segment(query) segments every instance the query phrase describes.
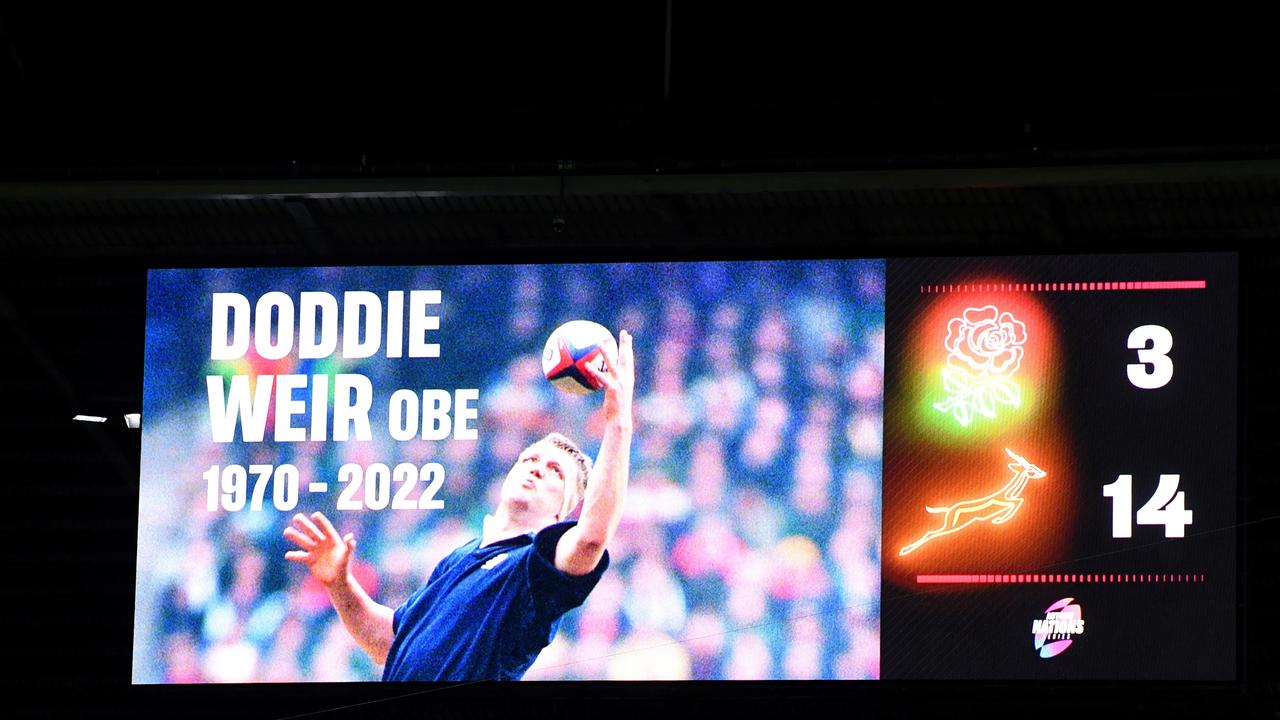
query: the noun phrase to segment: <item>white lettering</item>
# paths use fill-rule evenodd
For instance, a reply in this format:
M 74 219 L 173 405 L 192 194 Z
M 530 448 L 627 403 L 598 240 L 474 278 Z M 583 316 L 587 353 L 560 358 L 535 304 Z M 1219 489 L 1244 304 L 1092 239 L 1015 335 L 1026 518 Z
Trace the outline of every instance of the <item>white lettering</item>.
M 366 291 L 349 291 L 344 294 L 344 323 L 342 343 L 342 357 L 353 359 L 370 357 L 377 352 L 381 344 L 382 324 L 382 303 L 376 294 Z M 365 317 L 363 339 L 360 338 L 361 323 L 360 318 L 362 309 Z
M 299 359 L 315 359 L 327 357 L 335 352 L 337 346 L 338 326 L 337 300 L 328 292 L 301 292 L 299 304 L 299 328 L 298 355 Z M 318 339 L 316 331 L 316 313 L 318 309 L 320 316 L 320 328 Z
M 391 358 L 402 358 L 403 334 L 403 291 L 393 291 L 388 293 L 387 308 L 387 344 L 386 357 Z
M 306 440 L 306 429 L 301 427 L 295 428 L 292 424 L 292 416 L 306 413 L 307 405 L 305 401 L 293 399 L 292 395 L 293 389 L 306 388 L 308 379 L 307 375 L 291 374 L 277 376 L 276 384 L 275 423 L 274 437 L 277 442 L 300 442 Z
M 333 440 L 338 441 L 346 441 L 351 435 L 353 425 L 356 440 L 366 441 L 372 438 L 368 415 L 372 400 L 372 385 L 368 377 L 356 374 L 336 374 L 334 386 L 334 419 Z M 352 400 L 353 390 L 356 396 Z
M 249 326 L 247 322 L 250 309 L 249 302 L 244 296 L 237 293 L 214 293 L 212 297 L 212 307 L 211 360 L 227 360 L 240 358 L 247 352 L 249 345 Z M 232 313 L 230 328 L 233 332 L 231 340 L 228 344 L 228 310 Z
M 460 389 L 455 392 L 455 407 L 454 438 L 461 440 L 478 440 L 478 432 L 476 428 L 468 425 L 469 421 L 475 421 L 478 416 L 478 411 L 473 403 L 478 403 L 479 395 L 479 389 Z
M 447 438 L 450 433 L 451 425 L 450 412 L 451 398 L 448 391 L 436 389 L 428 389 L 422 391 L 422 440 L 441 440 Z
M 270 402 L 274 376 L 264 375 L 258 377 L 251 400 L 250 396 L 249 377 L 241 375 L 232 376 L 229 394 L 225 389 L 225 377 L 219 375 L 207 376 L 211 428 L 214 441 L 220 443 L 229 443 L 233 439 L 236 425 L 239 420 L 244 442 L 261 442 L 264 436 L 268 406 Z
M 291 298 L 283 292 L 269 292 L 261 297 L 256 305 L 254 334 L 255 348 L 260 357 L 270 360 L 277 360 L 289 355 L 293 348 L 294 329 L 294 306 Z M 273 309 L 278 312 L 278 323 L 275 341 L 272 341 L 272 325 L 271 318 Z
M 399 441 L 411 440 L 417 433 L 419 406 L 417 394 L 413 390 L 402 389 L 394 392 L 390 398 L 388 428 L 393 439 Z
M 328 403 L 328 375 L 314 375 L 312 381 L 312 398 L 311 441 L 325 441 L 327 437 Z
M 409 357 L 440 357 L 440 344 L 427 342 L 431 332 L 440 330 L 440 317 L 429 313 L 430 307 L 442 304 L 442 293 L 438 290 L 414 290 L 409 292 L 408 340 L 405 339 L 405 291 L 388 291 L 385 302 L 385 326 L 383 299 L 371 291 L 354 290 L 343 293 L 341 301 L 328 292 L 299 292 L 296 305 L 291 295 L 277 291 L 265 293 L 253 304 L 240 293 L 212 293 L 212 304 L 210 357 L 215 360 L 239 359 L 246 354 L 252 341 L 258 355 L 267 360 L 283 359 L 296 350 L 298 359 L 316 359 L 328 357 L 340 351 L 343 358 L 358 359 L 374 356 L 382 348 L 384 335 L 386 358 L 402 358 L 407 353 Z
M 427 305 L 440 305 L 442 297 L 441 290 L 413 290 L 410 294 L 409 343 L 409 357 L 440 357 L 440 348 L 439 344 L 425 342 L 426 332 L 438 330 L 440 326 L 440 320 L 438 316 L 427 315 Z

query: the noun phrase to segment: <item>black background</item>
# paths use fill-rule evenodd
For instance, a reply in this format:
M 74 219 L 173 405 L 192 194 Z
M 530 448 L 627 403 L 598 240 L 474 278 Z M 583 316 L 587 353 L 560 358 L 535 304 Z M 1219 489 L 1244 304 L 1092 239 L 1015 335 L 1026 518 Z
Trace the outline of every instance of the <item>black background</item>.
M 882 651 L 884 677 L 892 679 L 1027 679 L 1232 680 L 1236 674 L 1236 348 L 1237 257 L 1230 255 L 1181 255 L 907 260 L 888 264 L 885 457 L 890 468 L 895 453 L 921 451 L 907 443 L 910 401 L 900 375 L 907 369 L 912 321 L 937 296 L 919 293 L 921 283 L 962 283 L 973 278 L 996 277 L 1017 282 L 1164 280 L 1205 279 L 1205 290 L 1055 292 L 1035 293 L 1058 331 L 1057 364 L 1065 377 L 1053 424 L 1074 459 L 1077 511 L 1074 524 L 1043 529 L 1068 535 L 1065 559 L 1022 567 L 917 568 L 922 572 L 1161 573 L 1205 574 L 1205 584 L 1092 584 L 1076 583 L 980 586 L 962 594 L 927 587 L 899 588 L 887 584 L 883 596 Z M 1164 538 L 1164 527 L 1134 524 L 1132 539 L 1112 538 L 1111 500 L 1101 490 L 1123 473 L 1132 475 L 1134 514 L 1154 492 L 1160 474 L 1176 472 L 1193 518 L 1183 538 Z M 1162 325 L 1173 335 L 1173 377 L 1167 385 L 1153 390 L 1138 389 L 1127 379 L 1126 366 L 1138 360 L 1126 341 L 1133 328 L 1150 324 Z M 1082 609 L 1086 631 L 1061 656 L 1040 660 L 1032 646 L 1031 620 L 1044 617 L 1045 608 L 1062 597 L 1074 597 Z M 886 503 L 892 502 L 892 486 L 916 480 L 886 472 Z M 1027 502 L 1036 502 L 1033 485 L 1026 493 Z
M 909 717 L 1079 717 L 1093 714 L 1272 717 L 1280 703 L 1280 634 L 1269 616 L 1280 584 L 1280 488 L 1275 481 L 1277 400 L 1268 388 L 1278 334 L 1271 314 L 1280 302 L 1280 80 L 1274 72 L 1274 32 L 1260 12 L 1147 10 L 1128 20 L 1115 7 L 1036 17 L 1025 7 L 985 18 L 966 5 L 965 20 L 918 11 L 891 18 L 871 8 L 768 6 L 758 10 L 678 1 L 628 5 L 426 6 L 418 13 L 370 8 L 175 7 L 170 9 L 36 5 L 0 9 L 0 445 L 5 457 L 2 580 L 5 713 L 36 717 L 467 717 L 801 713 Z M 140 407 L 146 268 L 511 261 L 926 256 L 1240 250 L 1241 260 L 1241 582 L 1238 681 L 956 682 L 471 686 L 412 694 L 382 686 L 130 687 L 139 439 L 118 417 Z M 79 411 L 109 415 L 103 427 L 69 422 Z

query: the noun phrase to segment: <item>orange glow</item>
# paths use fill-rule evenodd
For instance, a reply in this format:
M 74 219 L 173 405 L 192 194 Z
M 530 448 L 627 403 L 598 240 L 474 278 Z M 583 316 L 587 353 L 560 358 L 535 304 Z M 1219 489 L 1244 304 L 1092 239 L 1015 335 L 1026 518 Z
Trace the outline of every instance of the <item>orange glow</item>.
M 961 501 L 944 508 L 925 507 L 929 514 L 942 514 L 942 527 L 929 531 L 918 540 L 902 549 L 898 554 L 906 555 L 933 539 L 957 532 L 977 522 L 989 522 L 994 525 L 1001 525 L 1011 520 L 1025 501 L 1021 496 L 1028 482 L 1046 477 L 1047 473 L 1006 448 L 1006 453 L 1016 461 L 1007 467 L 1015 474 L 1005 485 L 992 493 L 973 500 Z
M 1074 531 L 1077 497 L 1073 467 L 1059 440 L 1045 432 L 1022 438 L 1025 445 L 1038 444 L 1034 462 L 1049 472 L 1044 478 L 1030 482 L 1021 494 L 1027 500 L 1007 524 L 977 523 L 938 542 L 929 543 L 902 557 L 898 551 L 939 526 L 938 516 L 924 513 L 923 507 L 943 507 L 959 498 L 982 497 L 1009 479 L 1003 447 L 983 447 L 922 455 L 902 464 L 885 485 L 884 546 L 887 550 L 882 557 L 886 578 L 901 585 L 914 586 L 915 574 L 938 572 L 1010 572 L 1060 561 Z
M 1037 297 L 1028 293 L 988 291 L 932 295 L 913 326 L 907 361 L 909 387 L 907 405 L 913 409 L 910 423 L 921 438 L 937 442 L 968 444 L 979 437 L 1000 443 L 1055 402 L 1058 382 L 1058 343 L 1052 320 Z M 937 410 L 933 404 L 946 400 L 948 395 L 942 375 L 950 354 L 945 345 L 949 323 L 970 308 L 980 308 L 989 305 L 1002 313 L 1008 312 L 1025 326 L 1026 336 L 1018 369 L 1010 378 L 1021 390 L 1021 401 L 1017 407 L 1000 406 L 997 419 L 978 418 L 965 428 L 947 414 Z M 995 287 L 1008 286 L 1013 281 L 983 278 L 972 284 Z
M 882 565 L 886 582 L 916 589 L 915 576 L 922 573 L 999 573 L 1044 566 L 1062 560 L 1072 540 L 1077 512 L 1077 481 L 1068 430 L 1057 418 L 1063 365 L 1055 325 L 1040 296 L 1020 292 L 980 291 L 935 294 L 922 298 L 899 356 L 900 382 L 886 408 Z M 997 419 L 977 418 L 966 428 L 932 405 L 947 398 L 940 372 L 947 362 L 948 323 L 969 308 L 989 305 L 1013 315 L 1026 326 L 1026 342 L 1015 380 L 1023 391 L 1019 407 L 1001 406 Z M 946 513 L 926 514 L 925 506 L 944 510 L 969 498 L 985 499 L 1010 481 L 1008 448 L 1048 473 L 1042 478 L 1030 479 L 1020 493 L 1025 501 L 1003 525 L 987 522 L 957 523 L 945 539 L 919 544 L 903 556 L 900 552 L 930 532 L 939 530 Z M 998 286 L 1013 279 L 981 278 L 964 282 Z M 942 591 L 964 591 L 961 587 L 939 586 Z M 987 513 L 993 521 L 1001 511 L 989 508 Z

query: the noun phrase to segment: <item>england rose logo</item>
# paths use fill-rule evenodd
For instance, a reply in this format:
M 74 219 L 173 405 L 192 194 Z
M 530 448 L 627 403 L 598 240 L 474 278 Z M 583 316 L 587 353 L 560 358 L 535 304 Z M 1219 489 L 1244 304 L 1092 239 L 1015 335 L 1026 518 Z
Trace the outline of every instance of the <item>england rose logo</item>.
M 1020 388 L 1011 378 L 1021 366 L 1027 334 L 1025 325 L 1008 312 L 1000 312 L 993 304 L 982 307 L 966 309 L 960 317 L 952 318 L 948 324 L 948 334 L 944 344 L 948 352 L 947 364 L 942 371 L 943 386 L 947 396 L 944 401 L 932 404 L 938 411 L 950 414 L 962 426 L 967 427 L 978 415 L 995 420 L 998 405 L 1018 407 L 1021 401 Z

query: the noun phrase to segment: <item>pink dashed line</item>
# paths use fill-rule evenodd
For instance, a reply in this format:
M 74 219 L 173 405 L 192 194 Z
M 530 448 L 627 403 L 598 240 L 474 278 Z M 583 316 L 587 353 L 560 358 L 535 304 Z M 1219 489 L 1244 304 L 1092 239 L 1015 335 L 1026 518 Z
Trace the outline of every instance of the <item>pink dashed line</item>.
M 1089 291 L 1145 291 L 1168 290 L 1201 290 L 1207 287 L 1206 280 L 1176 280 L 1172 281 L 1133 281 L 1046 283 L 1025 283 L 941 285 L 920 285 L 921 294 L 931 294 L 953 292 L 1066 292 Z
M 1002 574 L 920 574 L 915 577 L 918 584 L 1043 584 L 1066 583 L 1125 583 L 1134 584 L 1157 583 L 1201 583 L 1205 581 L 1205 574 Z

